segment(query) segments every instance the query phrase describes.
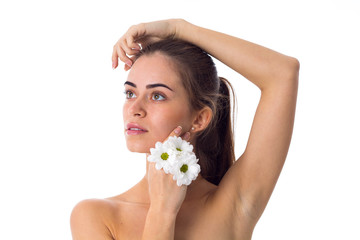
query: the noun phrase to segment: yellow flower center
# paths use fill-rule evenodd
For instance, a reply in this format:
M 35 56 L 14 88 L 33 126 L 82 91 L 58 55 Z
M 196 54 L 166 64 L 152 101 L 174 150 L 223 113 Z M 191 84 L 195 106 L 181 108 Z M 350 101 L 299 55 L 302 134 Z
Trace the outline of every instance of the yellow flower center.
M 169 156 L 168 153 L 165 152 L 161 154 L 161 159 L 166 160 L 167 160 Z
M 181 172 L 186 173 L 188 169 L 188 165 L 186 164 L 182 165 L 182 167 L 180 169 Z

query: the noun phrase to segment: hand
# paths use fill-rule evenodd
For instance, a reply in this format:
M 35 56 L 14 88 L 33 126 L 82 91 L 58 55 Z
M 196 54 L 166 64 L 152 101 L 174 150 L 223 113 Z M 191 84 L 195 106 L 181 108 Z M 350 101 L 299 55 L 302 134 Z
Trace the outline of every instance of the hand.
M 165 214 L 176 215 L 178 212 L 183 202 L 186 195 L 187 187 L 186 185 L 179 186 L 178 187 L 171 174 L 166 174 L 162 169 L 158 171 L 155 167 L 155 163 L 149 161 L 148 168 L 148 179 L 150 202 L 150 208 L 153 210 L 158 211 Z M 168 138 L 172 136 L 180 136 L 182 128 L 178 127 L 168 136 Z M 188 142 L 190 136 L 189 132 L 188 132 L 181 137 Z
M 181 20 L 175 19 L 165 20 L 139 24 L 131 26 L 128 30 L 118 41 L 113 48 L 112 61 L 112 65 L 115 69 L 118 65 L 118 58 L 125 63 L 125 69 L 126 71 L 130 69 L 132 65 L 134 60 L 131 56 L 136 54 L 143 48 L 150 44 L 163 39 L 170 38 L 175 38 L 177 34 L 177 25 L 180 24 Z

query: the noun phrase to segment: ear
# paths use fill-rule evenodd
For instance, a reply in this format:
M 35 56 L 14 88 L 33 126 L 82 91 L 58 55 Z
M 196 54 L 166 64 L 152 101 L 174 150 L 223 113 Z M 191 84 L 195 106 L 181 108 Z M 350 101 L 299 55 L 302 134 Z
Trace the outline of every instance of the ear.
M 192 132 L 198 132 L 204 130 L 209 124 L 212 118 L 212 110 L 207 106 L 203 108 L 203 109 L 196 113 L 195 118 L 192 123 L 192 127 L 194 127 L 194 131 L 193 129 Z

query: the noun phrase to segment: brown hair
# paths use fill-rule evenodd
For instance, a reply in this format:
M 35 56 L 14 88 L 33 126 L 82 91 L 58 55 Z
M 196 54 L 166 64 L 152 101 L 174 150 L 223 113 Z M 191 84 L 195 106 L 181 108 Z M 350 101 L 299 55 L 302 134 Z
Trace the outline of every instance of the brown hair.
M 207 106 L 212 110 L 213 115 L 208 127 L 196 135 L 196 142 L 194 150 L 199 162 L 201 169 L 201 175 L 210 182 L 217 185 L 235 160 L 234 152 L 233 125 L 231 119 L 230 91 L 234 97 L 233 104 L 235 108 L 235 97 L 233 89 L 230 83 L 224 78 L 218 77 L 216 68 L 212 59 L 207 53 L 197 46 L 181 40 L 166 39 L 154 43 L 143 48 L 135 58 L 145 55 L 150 55 L 156 53 L 160 53 L 172 60 L 176 70 L 182 80 L 184 86 L 188 93 L 190 105 L 194 111 L 200 110 Z

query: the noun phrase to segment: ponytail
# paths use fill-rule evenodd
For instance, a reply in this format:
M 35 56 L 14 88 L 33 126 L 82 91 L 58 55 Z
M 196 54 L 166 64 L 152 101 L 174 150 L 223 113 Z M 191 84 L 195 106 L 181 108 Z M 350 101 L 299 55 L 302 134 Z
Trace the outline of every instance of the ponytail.
M 233 126 L 231 116 L 230 91 L 235 97 L 233 89 L 229 81 L 224 78 L 220 77 L 220 82 L 219 93 L 217 98 L 216 113 L 211 124 L 207 129 L 200 134 L 197 138 L 195 149 L 198 158 L 200 159 L 201 173 L 204 178 L 213 184 L 218 185 L 225 174 L 235 161 L 233 130 Z M 201 159 L 206 159 L 206 161 L 201 161 Z

